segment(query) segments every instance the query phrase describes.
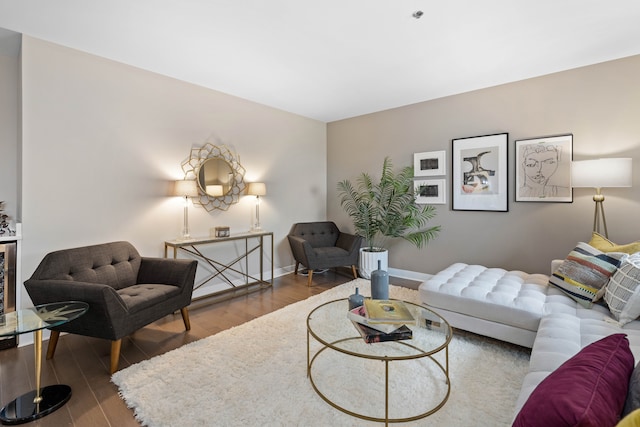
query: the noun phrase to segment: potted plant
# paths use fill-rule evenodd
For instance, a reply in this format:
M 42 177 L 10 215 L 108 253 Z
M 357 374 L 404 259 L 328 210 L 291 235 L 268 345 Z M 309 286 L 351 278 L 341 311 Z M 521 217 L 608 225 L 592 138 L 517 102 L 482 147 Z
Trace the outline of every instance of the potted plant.
M 364 238 L 365 244 L 360 253 L 359 270 L 362 277 L 369 279 L 371 271 L 376 270 L 378 258 L 384 270 L 388 268 L 388 251 L 385 246 L 390 238 L 402 238 L 421 249 L 440 232 L 440 226 L 428 227 L 428 223 L 435 215 L 435 208 L 431 205 L 416 205 L 415 200 L 413 174 L 413 168 L 409 166 L 402 168 L 398 174 L 394 173 L 391 159 L 386 157 L 383 163 L 382 174 L 379 182 L 375 183 L 369 174 L 363 173 L 357 178 L 355 187 L 349 179 L 338 183 L 338 188 L 341 206 L 352 219 L 356 233 Z

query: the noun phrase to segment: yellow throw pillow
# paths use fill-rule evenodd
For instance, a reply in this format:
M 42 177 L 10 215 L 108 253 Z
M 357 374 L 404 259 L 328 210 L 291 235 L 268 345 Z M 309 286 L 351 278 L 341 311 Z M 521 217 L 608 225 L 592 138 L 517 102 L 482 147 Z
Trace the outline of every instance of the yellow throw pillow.
M 640 427 L 640 409 L 636 409 L 621 420 L 616 426 L 617 427 Z
M 637 241 L 623 245 L 619 245 L 612 242 L 605 237 L 599 234 L 600 233 L 593 232 L 589 245 L 603 252 L 621 252 L 629 254 L 640 252 L 640 241 Z

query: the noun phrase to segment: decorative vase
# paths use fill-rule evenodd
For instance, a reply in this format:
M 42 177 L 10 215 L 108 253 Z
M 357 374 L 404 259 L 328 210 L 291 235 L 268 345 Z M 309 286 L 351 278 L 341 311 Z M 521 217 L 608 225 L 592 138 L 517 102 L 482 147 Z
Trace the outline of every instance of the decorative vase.
M 351 310 L 364 304 L 364 297 L 360 294 L 359 293 L 359 288 L 355 287 L 355 294 L 350 295 L 348 300 L 349 306 L 349 310 Z
M 381 260 L 378 260 L 378 269 L 373 271 L 371 274 L 371 295 L 372 299 L 383 300 L 389 300 L 389 275 L 387 271 L 383 270 L 381 264 Z
M 380 248 L 376 248 L 372 251 L 368 250 L 368 248 L 361 248 L 359 256 L 359 272 L 360 276 L 366 279 L 371 279 L 371 272 L 375 270 L 379 260 L 382 260 L 382 269 L 385 270 L 388 268 L 388 250 Z

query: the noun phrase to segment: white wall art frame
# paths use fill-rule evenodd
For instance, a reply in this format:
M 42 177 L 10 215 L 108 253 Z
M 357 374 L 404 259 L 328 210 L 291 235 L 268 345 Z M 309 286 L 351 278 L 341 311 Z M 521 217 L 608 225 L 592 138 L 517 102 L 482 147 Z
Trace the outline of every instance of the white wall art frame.
M 427 179 L 425 180 L 416 180 L 414 183 L 414 188 L 417 204 L 446 204 L 446 179 Z
M 414 176 L 418 177 L 423 176 L 440 176 L 446 174 L 446 166 L 445 162 L 446 158 L 446 151 L 442 150 L 443 151 L 436 151 L 416 153 L 414 155 Z

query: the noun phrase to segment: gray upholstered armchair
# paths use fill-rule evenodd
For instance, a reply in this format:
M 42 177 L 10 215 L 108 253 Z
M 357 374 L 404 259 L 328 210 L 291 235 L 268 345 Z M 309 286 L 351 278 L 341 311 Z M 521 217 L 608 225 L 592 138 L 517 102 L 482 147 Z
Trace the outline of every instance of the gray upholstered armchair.
M 60 331 L 111 340 L 110 374 L 117 370 L 120 355 L 121 339 L 148 324 L 180 309 L 186 330 L 190 330 L 190 325 L 187 307 L 191 301 L 197 261 L 141 257 L 135 248 L 128 242 L 113 242 L 98 245 L 62 250 L 47 254 L 37 268 L 30 279 L 25 282 L 25 287 L 34 304 L 72 300 L 83 301 L 89 304 L 89 311 L 80 318 L 69 323 L 52 329 L 47 352 L 47 359 L 51 359 L 55 351 Z
M 312 285 L 313 270 L 318 269 L 331 268 L 350 265 L 355 279 L 357 276 L 356 266 L 358 262 L 359 250 L 362 243 L 362 238 L 356 235 L 340 232 L 338 228 L 334 222 L 326 221 L 324 222 L 316 222 L 298 223 L 293 225 L 287 237 L 296 263 L 295 274 L 297 274 L 300 263 L 308 269 L 308 286 Z

